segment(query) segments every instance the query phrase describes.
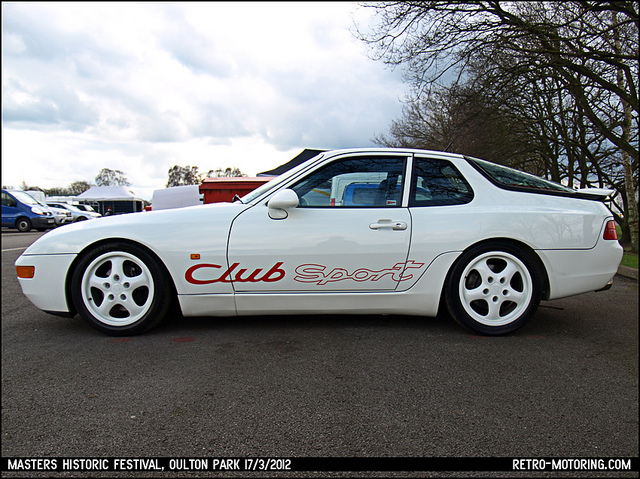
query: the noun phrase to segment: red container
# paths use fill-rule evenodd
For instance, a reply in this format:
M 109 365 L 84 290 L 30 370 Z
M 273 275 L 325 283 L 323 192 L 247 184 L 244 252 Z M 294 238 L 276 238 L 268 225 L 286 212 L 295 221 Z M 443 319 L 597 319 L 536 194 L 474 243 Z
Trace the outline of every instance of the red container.
M 199 190 L 204 196 L 204 203 L 231 202 L 236 194 L 241 197 L 274 178 L 275 177 L 221 177 L 219 178 L 207 178 L 203 180 Z

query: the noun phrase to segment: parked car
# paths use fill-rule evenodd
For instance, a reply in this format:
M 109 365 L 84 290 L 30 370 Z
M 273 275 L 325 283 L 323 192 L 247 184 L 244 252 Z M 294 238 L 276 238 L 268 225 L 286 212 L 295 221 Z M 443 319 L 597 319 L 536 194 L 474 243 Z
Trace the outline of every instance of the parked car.
M 63 208 L 53 207 L 55 206 L 49 206 L 49 209 L 53 212 L 55 220 L 56 226 L 62 226 L 73 222 L 71 212 Z
M 83 221 L 91 219 L 95 219 L 95 216 L 86 211 L 82 211 L 76 207 L 70 204 L 62 202 L 47 202 L 48 206 L 66 210 L 70 213 L 72 222 Z
M 2 226 L 17 229 L 22 232 L 29 232 L 33 227 L 39 231 L 43 231 L 56 226 L 53 212 L 49 208 L 38 201 L 30 195 L 23 191 L 6 190 L 2 188 Z
M 88 213 L 95 218 L 101 217 L 102 216 L 100 213 L 96 212 L 94 208 L 90 205 L 81 203 L 76 205 L 75 206 L 75 207 L 84 212 Z
M 39 309 L 60 314 L 79 314 L 95 329 L 111 335 L 131 335 L 150 329 L 166 316 L 174 299 L 185 316 L 328 313 L 436 315 L 442 306 L 462 325 L 477 333 L 495 335 L 513 332 L 532 318 L 541 301 L 609 288 L 622 256 L 611 211 L 602 203 L 613 190 L 594 189 L 576 190 L 489 162 L 448 153 L 399 149 L 367 149 L 324 152 L 230 204 L 213 204 L 106 218 L 60 228 L 35 241 L 15 263 L 23 292 Z M 365 206 L 343 201 L 349 174 L 359 184 L 378 182 L 375 198 L 369 197 Z

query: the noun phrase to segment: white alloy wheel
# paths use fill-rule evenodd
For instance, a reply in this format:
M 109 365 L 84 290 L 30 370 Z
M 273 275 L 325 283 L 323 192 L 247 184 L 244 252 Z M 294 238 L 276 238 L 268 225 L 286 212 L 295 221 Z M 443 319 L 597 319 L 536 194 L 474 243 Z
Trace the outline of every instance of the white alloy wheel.
M 445 302 L 450 313 L 457 322 L 477 333 L 492 335 L 498 335 L 512 332 L 523 326 L 535 313 L 542 297 L 543 279 L 543 272 L 533 252 L 528 252 L 524 248 L 507 242 L 495 241 L 474 246 L 465 251 L 455 262 L 450 271 L 444 288 Z
M 519 318 L 530 305 L 533 295 L 533 284 L 531 276 L 527 268 L 520 259 L 508 253 L 496 251 L 482 254 L 470 262 L 464 270 L 459 281 L 459 294 L 463 308 L 471 318 L 479 323 L 489 326 L 504 326 Z
M 114 251 L 100 255 L 91 262 L 83 273 L 81 283 L 81 291 L 83 303 L 92 315 L 103 324 L 116 327 L 130 325 L 137 322 L 148 312 L 152 305 L 155 291 L 154 280 L 151 272 L 144 262 L 132 254 L 121 251 Z

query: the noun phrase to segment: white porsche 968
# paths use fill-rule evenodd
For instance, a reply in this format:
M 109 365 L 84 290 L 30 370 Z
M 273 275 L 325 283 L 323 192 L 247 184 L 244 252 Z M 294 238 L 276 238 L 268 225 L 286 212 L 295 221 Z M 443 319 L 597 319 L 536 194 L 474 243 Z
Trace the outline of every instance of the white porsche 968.
M 394 314 L 434 316 L 444 307 L 462 325 L 479 334 L 497 335 L 515 331 L 532 318 L 541 300 L 550 300 L 608 288 L 622 258 L 612 214 L 603 202 L 613 190 L 595 189 L 577 190 L 486 161 L 435 151 L 392 149 L 363 149 L 326 151 L 233 202 L 108 217 L 75 224 L 49 232 L 33 243 L 15 263 L 23 292 L 39 309 L 56 314 L 79 315 L 95 328 L 110 335 L 133 335 L 149 329 L 166 317 L 174 300 L 184 316 L 232 316 L 278 314 Z

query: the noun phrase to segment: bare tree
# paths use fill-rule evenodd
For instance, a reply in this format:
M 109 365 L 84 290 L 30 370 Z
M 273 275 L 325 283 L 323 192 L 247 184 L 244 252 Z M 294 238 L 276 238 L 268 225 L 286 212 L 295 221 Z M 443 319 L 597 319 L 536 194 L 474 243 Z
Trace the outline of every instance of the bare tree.
M 551 178 L 582 186 L 614 180 L 622 172 L 623 182 L 611 184 L 624 191 L 624 225 L 629 232 L 633 248 L 637 251 L 638 240 L 637 185 L 638 139 L 638 15 L 636 2 L 617 1 L 515 2 L 483 1 L 459 2 L 431 1 L 427 2 L 393 2 L 372 4 L 378 21 L 372 33 L 359 35 L 372 47 L 375 57 L 389 64 L 404 66 L 406 78 L 414 88 L 414 102 L 424 97 L 431 101 L 441 88 L 462 83 L 483 98 L 495 97 L 501 103 L 492 105 L 529 133 L 532 140 L 530 146 L 538 155 L 528 159 L 542 165 Z
M 389 133 L 390 137 L 379 135 L 374 138 L 374 142 L 383 146 L 420 148 L 451 151 L 482 158 L 490 158 L 499 163 L 524 169 L 529 169 L 531 165 L 527 142 L 528 138 L 519 122 L 508 113 L 500 109 L 500 102 L 460 85 L 454 85 L 448 88 L 433 89 L 428 96 L 404 103 L 402 118 L 392 122 Z

